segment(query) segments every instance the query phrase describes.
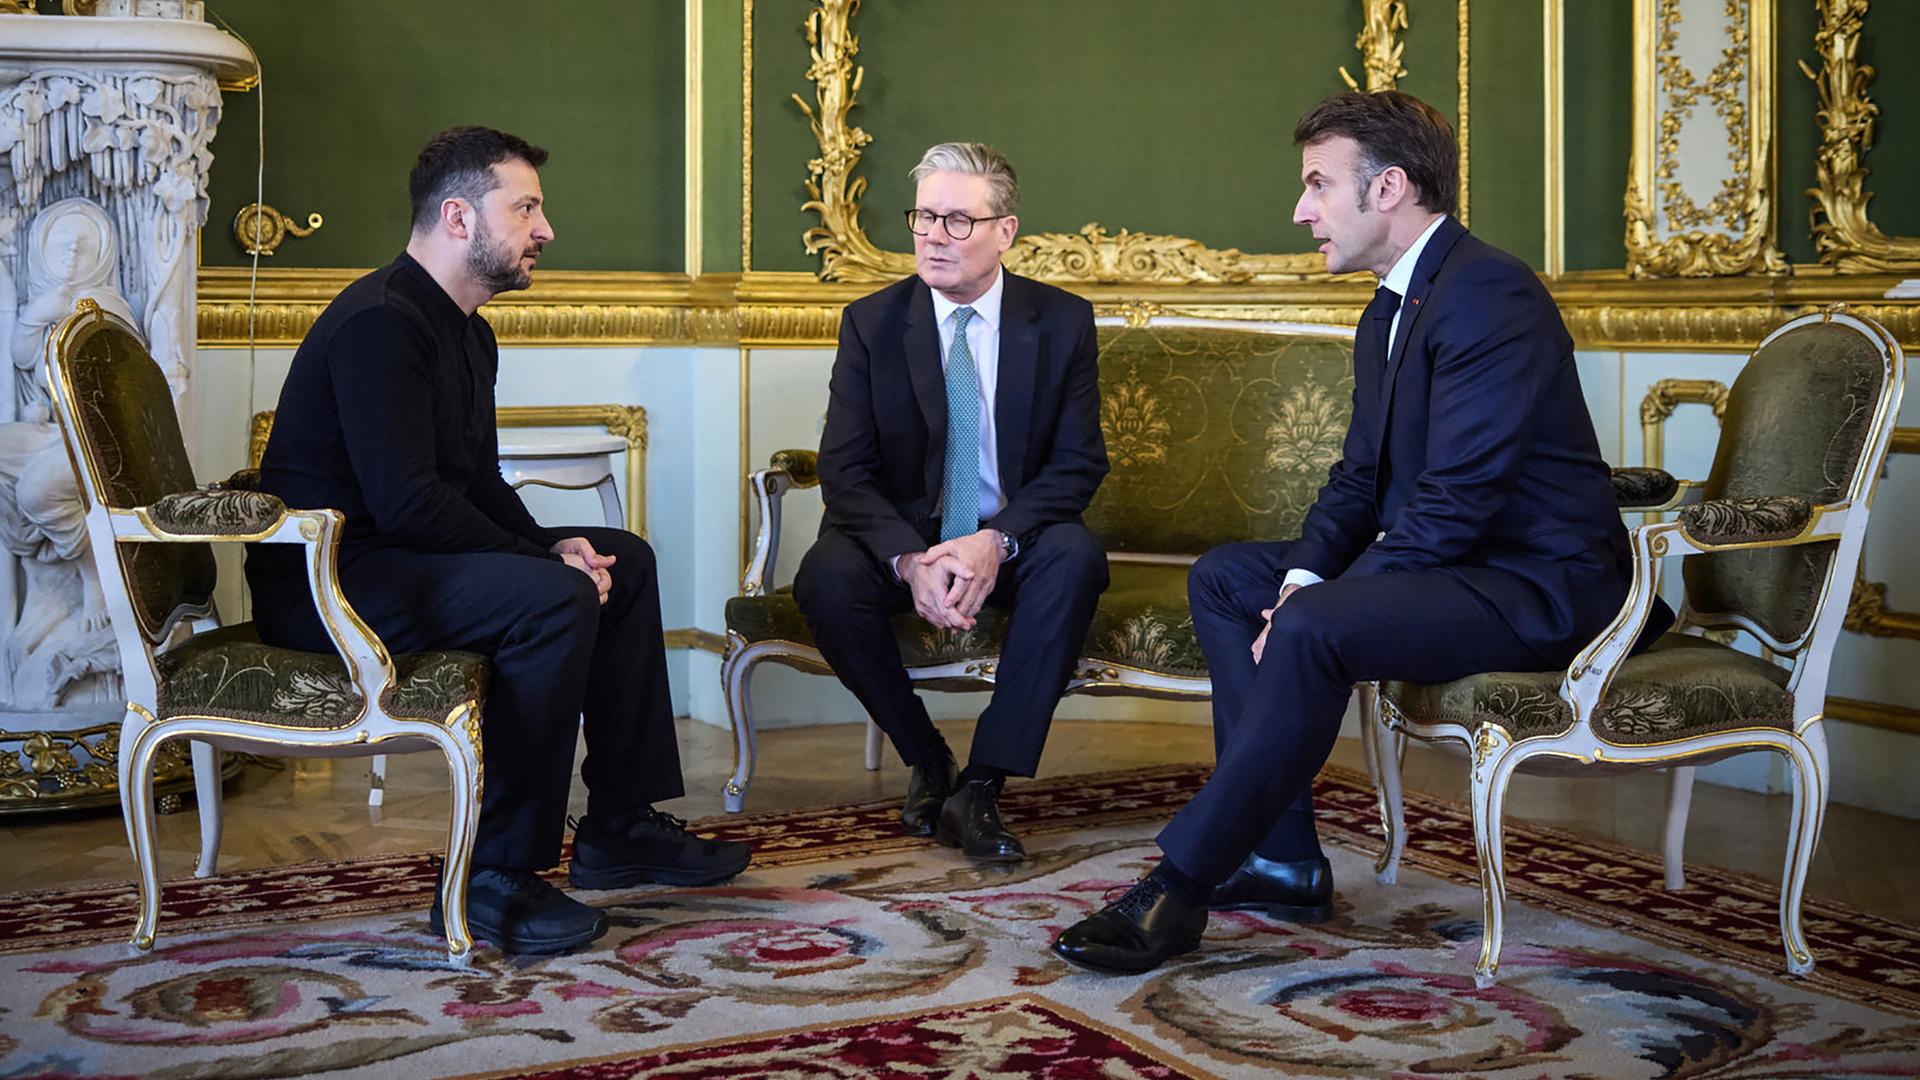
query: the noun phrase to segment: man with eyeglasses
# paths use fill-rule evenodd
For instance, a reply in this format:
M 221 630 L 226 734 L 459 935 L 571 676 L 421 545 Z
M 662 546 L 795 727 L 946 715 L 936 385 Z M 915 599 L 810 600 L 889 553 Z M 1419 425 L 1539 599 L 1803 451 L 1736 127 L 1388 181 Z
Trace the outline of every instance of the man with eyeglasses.
M 999 819 L 998 799 L 1005 778 L 1035 774 L 1050 722 L 1084 642 L 1096 601 L 1108 582 L 1104 548 L 1080 518 L 1108 468 L 1100 425 L 1095 328 L 1090 303 L 1061 290 L 1007 273 L 999 263 L 1017 235 L 1017 179 L 1006 158 L 982 143 L 944 143 L 928 149 L 910 175 L 918 188 L 908 218 L 917 274 L 848 305 L 844 314 L 818 465 L 826 509 L 820 535 L 798 569 L 794 593 L 819 649 L 911 768 L 901 820 L 910 835 L 931 835 L 980 862 L 1019 862 L 1024 848 Z M 976 725 L 968 763 L 962 770 L 910 684 L 893 617 L 911 610 L 938 633 L 970 635 L 987 605 L 1009 612 L 991 702 Z

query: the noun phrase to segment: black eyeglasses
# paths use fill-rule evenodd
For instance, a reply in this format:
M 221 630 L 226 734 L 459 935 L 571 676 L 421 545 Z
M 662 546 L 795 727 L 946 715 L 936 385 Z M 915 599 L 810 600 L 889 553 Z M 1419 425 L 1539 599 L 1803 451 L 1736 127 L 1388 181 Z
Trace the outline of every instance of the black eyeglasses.
M 939 221 L 949 237 L 957 241 L 969 239 L 977 223 L 997 220 L 1011 215 L 995 215 L 978 217 L 959 211 L 941 214 L 919 209 L 911 209 L 906 212 L 908 228 L 916 235 L 929 235 L 935 223 Z

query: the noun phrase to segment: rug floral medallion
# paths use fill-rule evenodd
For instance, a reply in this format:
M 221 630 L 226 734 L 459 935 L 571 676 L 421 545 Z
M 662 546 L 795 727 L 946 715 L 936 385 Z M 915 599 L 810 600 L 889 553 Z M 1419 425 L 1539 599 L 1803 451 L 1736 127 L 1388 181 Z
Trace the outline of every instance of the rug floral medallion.
M 1155 1078 L 1160 1077 L 1878 1077 L 1920 1075 L 1920 931 L 1834 904 L 1809 901 L 1810 928 L 1821 967 L 1805 980 L 1782 975 L 1772 883 L 1698 870 L 1683 891 L 1664 893 L 1654 856 L 1512 822 L 1507 945 L 1497 984 L 1475 988 L 1480 906 L 1465 810 L 1439 799 L 1410 799 L 1412 843 L 1399 885 L 1374 882 L 1371 790 L 1361 776 L 1330 768 L 1319 781 L 1320 812 L 1340 894 L 1334 921 L 1305 928 L 1247 913 L 1214 915 L 1202 950 L 1146 976 L 1113 979 L 1078 971 L 1051 957 L 1047 942 L 1153 864 L 1153 832 L 1205 776 L 1196 766 L 1048 780 L 1008 790 L 1007 813 L 1028 841 L 1029 861 L 1013 869 L 975 867 L 948 850 L 901 837 L 885 803 L 714 820 L 711 831 L 757 842 L 761 859 L 725 887 L 583 894 L 612 915 L 613 931 L 585 953 L 521 961 L 482 947 L 465 968 L 451 965 L 423 918 L 434 875 L 426 856 L 402 856 L 169 882 L 158 948 L 136 956 L 123 945 L 131 893 L 123 887 L 0 898 L 0 1076 L 270 1077 L 339 1073 L 358 1076 Z

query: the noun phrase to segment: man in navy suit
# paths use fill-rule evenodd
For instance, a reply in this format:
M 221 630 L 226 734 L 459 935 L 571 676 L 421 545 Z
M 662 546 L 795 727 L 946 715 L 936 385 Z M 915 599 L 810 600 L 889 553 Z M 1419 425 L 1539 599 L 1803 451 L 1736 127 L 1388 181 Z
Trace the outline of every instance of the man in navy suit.
M 1331 914 L 1332 882 L 1314 830 L 1310 784 L 1332 749 L 1354 683 L 1375 679 L 1437 684 L 1483 671 L 1559 669 L 1617 612 L 1630 582 L 1629 546 L 1577 377 L 1571 340 L 1549 294 L 1525 263 L 1471 236 L 1458 221 L 1455 137 L 1442 114 L 1407 94 L 1347 93 L 1320 103 L 1295 128 L 1304 188 L 1293 217 L 1320 241 L 1329 273 L 1370 270 L 1382 281 L 1356 330 L 1353 416 L 1342 453 L 1295 541 L 1238 543 L 1210 551 L 1189 574 L 1190 607 L 1213 683 L 1217 762 L 1215 774 L 1156 838 L 1166 857 L 1122 898 L 1061 934 L 1053 951 L 1073 963 L 1104 972 L 1142 972 L 1198 945 L 1210 908 L 1255 908 L 1297 922 L 1323 920 Z
M 997 801 L 1005 777 L 1034 775 L 1055 706 L 1065 689 L 1108 576 L 1104 549 L 1080 519 L 1108 468 L 1100 425 L 1095 330 L 1090 303 L 1061 290 L 1007 273 L 999 264 L 1017 232 L 1017 179 L 1007 159 L 981 143 L 945 143 L 930 148 L 912 172 L 917 200 L 906 216 L 914 240 L 916 275 L 848 305 L 843 319 L 818 464 L 825 507 L 822 529 L 796 575 L 795 595 L 821 653 L 911 767 L 902 824 L 987 862 L 1017 862 L 1025 853 L 998 816 Z M 936 630 L 967 632 L 986 603 L 1012 609 L 991 703 L 978 720 L 967 766 L 962 771 L 911 685 L 890 622 L 909 609 Z

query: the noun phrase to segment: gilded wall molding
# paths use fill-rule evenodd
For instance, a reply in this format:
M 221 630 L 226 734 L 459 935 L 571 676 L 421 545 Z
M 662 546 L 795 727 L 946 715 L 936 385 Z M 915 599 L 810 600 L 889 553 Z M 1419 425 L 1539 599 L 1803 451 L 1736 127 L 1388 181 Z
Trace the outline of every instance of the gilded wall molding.
M 1396 89 L 1397 79 L 1408 74 L 1401 60 L 1405 42 L 1398 40 L 1398 32 L 1408 30 L 1408 14 L 1405 0 L 1363 0 L 1363 27 L 1355 39 L 1355 47 L 1362 53 L 1366 92 Z M 1337 70 L 1341 78 L 1351 90 L 1358 90 L 1362 87 L 1348 72 L 1344 65 Z
M 1785 257 L 1775 244 L 1772 63 L 1775 52 L 1773 0 L 1636 0 L 1634 15 L 1635 63 L 1633 146 L 1625 208 L 1628 272 L 1637 276 L 1693 276 L 1786 273 Z M 1719 63 L 1703 74 L 1686 67 L 1680 41 L 1685 14 L 1697 15 L 1715 15 L 1726 20 Z M 1683 131 L 1704 107 L 1718 119 L 1724 143 L 1719 146 L 1682 145 Z M 1688 183 L 1689 163 L 1724 157 L 1727 172 L 1709 196 Z
M 868 291 L 861 283 L 822 281 L 810 272 L 686 275 L 541 271 L 532 290 L 504 297 L 482 309 L 508 347 L 686 345 L 821 346 L 838 339 L 841 308 Z M 1678 349 L 1747 350 L 1787 319 L 1837 302 L 1884 325 L 1902 342 L 1920 342 L 1920 303 L 1884 299 L 1900 278 L 1887 274 L 1843 274 L 1825 266 L 1802 266 L 1790 278 L 1734 277 L 1651 280 L 1629 278 L 1620 271 L 1580 271 L 1545 280 L 1576 343 L 1586 349 Z M 1172 313 L 1353 325 L 1371 294 L 1371 281 L 1320 278 L 1288 282 L 1197 286 L 1188 285 L 1076 283 L 1068 286 L 1100 306 L 1153 303 Z M 335 295 L 366 271 L 263 269 L 260 274 L 254 323 L 260 346 L 296 346 Z M 200 344 L 206 348 L 247 345 L 247 270 L 205 266 L 201 271 L 199 301 Z
M 1457 0 L 1457 118 L 1456 133 L 1459 149 L 1459 219 L 1462 225 L 1470 225 L 1469 172 L 1469 66 L 1470 47 L 1469 24 L 1469 0 Z
M 856 175 L 862 152 L 874 137 L 850 121 L 865 70 L 855 63 L 860 44 L 851 26 L 862 0 L 818 0 L 804 22 L 811 60 L 806 76 L 813 83 L 813 102 L 794 94 L 792 99 L 807 116 L 821 153 L 808 162 L 807 199 L 801 210 L 817 213 L 821 222 L 801 236 L 807 253 L 821 256 L 821 280 L 871 284 L 888 282 L 912 272 L 912 254 L 883 250 L 872 241 L 859 220 L 867 181 Z M 1091 222 L 1076 233 L 1038 233 L 1020 237 L 1002 261 L 1014 273 L 1065 283 L 1116 284 L 1260 284 L 1325 278 L 1324 261 L 1318 253 L 1250 254 L 1234 249 L 1213 249 L 1193 239 L 1121 229 L 1116 232 Z M 1399 0 L 1368 0 L 1369 29 L 1376 18 L 1385 22 L 1385 36 L 1361 34 L 1372 83 L 1372 64 L 1391 62 L 1397 74 L 1401 46 L 1393 39 L 1393 9 L 1399 9 L 1398 29 L 1405 26 L 1404 3 Z
M 1868 0 L 1815 0 L 1821 18 L 1814 44 L 1822 66 L 1817 73 L 1801 60 L 1798 67 L 1816 86 L 1821 106 L 1816 113 L 1822 140 L 1816 159 L 1817 186 L 1806 190 L 1816 201 L 1811 213 L 1812 235 L 1822 261 L 1845 271 L 1910 271 L 1920 268 L 1920 238 L 1888 237 L 1867 218 L 1867 206 L 1873 195 L 1864 188 L 1869 172 L 1863 161 L 1872 146 L 1874 121 L 1880 109 L 1866 93 L 1876 71 L 1856 58 L 1869 6 Z

